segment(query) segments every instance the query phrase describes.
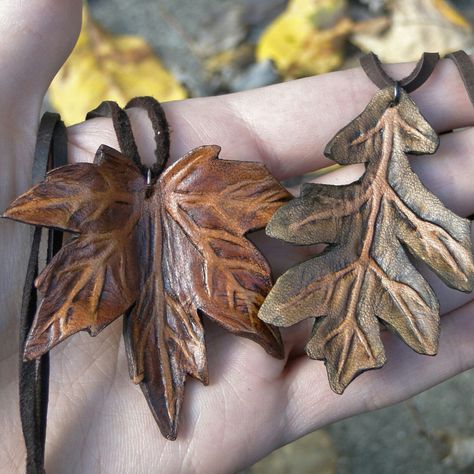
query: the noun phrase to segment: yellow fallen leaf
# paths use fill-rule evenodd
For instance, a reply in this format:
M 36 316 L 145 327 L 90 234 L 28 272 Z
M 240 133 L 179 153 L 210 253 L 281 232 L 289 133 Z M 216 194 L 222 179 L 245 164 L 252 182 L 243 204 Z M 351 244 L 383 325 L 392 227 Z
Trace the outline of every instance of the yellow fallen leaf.
M 385 62 L 396 62 L 417 60 L 424 51 L 438 52 L 442 55 L 455 50 L 468 48 L 474 44 L 474 38 L 472 28 L 468 21 L 457 11 L 444 0 L 393 0 L 390 4 L 392 13 L 391 18 L 392 25 L 387 32 L 381 35 L 363 33 L 352 36 L 352 42 L 365 52 L 373 51 Z
M 443 17 L 454 25 L 460 26 L 462 28 L 466 29 L 470 29 L 470 23 L 456 10 L 444 0 L 433 0 L 433 4 L 435 8 Z
M 72 53 L 51 84 L 49 90 L 49 99 L 54 108 L 60 113 L 66 124 L 73 124 L 84 120 L 85 114 L 104 100 L 115 100 L 122 106 L 133 97 L 143 95 L 151 95 L 162 101 L 182 99 L 187 96 L 186 91 L 161 64 L 151 48 L 142 38 L 135 36 L 115 36 L 104 30 L 90 18 L 86 8 L 83 10 L 83 26 L 77 43 Z
M 322 73 L 338 68 L 341 64 L 343 59 L 343 45 L 346 37 L 352 31 L 353 22 L 345 16 L 346 0 L 290 0 L 286 10 L 269 25 L 258 42 L 256 54 L 258 61 L 272 60 L 280 74 L 285 78 L 293 78 Z

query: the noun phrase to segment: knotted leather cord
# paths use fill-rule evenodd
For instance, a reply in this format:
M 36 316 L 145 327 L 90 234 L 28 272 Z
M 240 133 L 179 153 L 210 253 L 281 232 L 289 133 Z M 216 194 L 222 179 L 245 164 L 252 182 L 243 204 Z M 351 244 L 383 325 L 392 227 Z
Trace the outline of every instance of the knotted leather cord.
M 439 53 L 424 53 L 412 72 L 407 76 L 401 80 L 397 81 L 390 77 L 385 71 L 377 55 L 371 52 L 361 57 L 360 64 L 367 75 L 374 84 L 381 89 L 390 86 L 396 86 L 397 84 L 401 87 L 408 93 L 412 92 L 425 83 L 432 73 L 439 59 Z
M 170 143 L 169 128 L 165 113 L 160 103 L 155 98 L 148 96 L 143 97 L 137 97 L 128 102 L 125 109 L 136 107 L 145 109 L 151 122 L 155 137 L 156 148 L 155 151 L 156 162 L 151 169 L 144 165 L 139 155 L 129 118 L 127 114 L 116 102 L 110 101 L 104 101 L 98 107 L 87 114 L 86 119 L 101 117 L 106 117 L 111 118 L 120 148 L 122 153 L 135 162 L 145 176 L 150 171 L 153 178 L 156 179 L 166 164 L 169 157 L 170 147 Z
M 23 357 L 26 340 L 35 316 L 37 307 L 37 292 L 34 282 L 38 274 L 39 261 L 39 252 L 42 236 L 42 227 L 36 226 L 33 232 L 33 239 L 27 269 L 23 292 L 20 319 L 20 357 L 19 380 L 20 417 L 26 449 L 26 473 L 31 474 L 37 474 L 44 473 L 44 454 L 46 434 L 49 383 L 49 354 L 45 354 L 41 358 L 31 361 L 24 361 Z M 43 180 L 48 170 L 66 164 L 67 160 L 67 144 L 66 129 L 59 115 L 47 112 L 43 116 L 40 122 L 33 163 L 32 176 L 32 183 L 36 184 Z M 48 231 L 48 245 L 46 258 L 47 264 L 61 246 L 62 240 L 62 232 L 52 229 Z

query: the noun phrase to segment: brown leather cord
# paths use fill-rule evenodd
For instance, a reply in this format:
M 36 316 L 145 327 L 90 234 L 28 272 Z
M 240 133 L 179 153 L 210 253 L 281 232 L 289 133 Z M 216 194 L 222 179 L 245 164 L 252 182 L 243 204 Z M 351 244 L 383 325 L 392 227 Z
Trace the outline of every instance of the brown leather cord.
M 412 92 L 425 83 L 432 73 L 439 59 L 439 53 L 424 53 L 412 72 L 407 76 L 401 80 L 397 81 L 390 77 L 385 71 L 379 59 L 375 54 L 371 52 L 361 57 L 360 64 L 367 75 L 374 84 L 381 89 L 390 86 L 395 86 L 397 83 L 408 93 Z
M 27 268 L 27 272 L 23 291 L 22 306 L 20 317 L 20 360 L 19 383 L 20 417 L 26 449 L 26 472 L 30 474 L 44 473 L 44 453 L 48 399 L 49 371 L 49 354 L 46 354 L 39 359 L 31 361 L 23 361 L 24 346 L 35 315 L 37 304 L 37 293 L 34 283 L 38 273 L 38 257 L 42 231 L 40 227 L 36 227 L 34 231 L 32 245 Z
M 129 101 L 125 107 L 125 109 L 136 107 L 143 108 L 147 113 L 152 125 L 155 136 L 156 147 L 155 152 L 156 162 L 151 169 L 152 176 L 156 178 L 165 166 L 168 160 L 170 152 L 170 138 L 169 127 L 165 113 L 160 103 L 155 98 L 148 96 L 143 97 L 137 97 Z
M 26 340 L 35 316 L 37 305 L 37 291 L 34 285 L 38 272 L 38 261 L 42 235 L 42 227 L 35 227 L 23 291 L 20 321 L 20 357 L 19 380 L 20 416 L 26 448 L 26 470 L 28 474 L 35 474 L 44 473 L 44 453 L 46 434 L 49 382 L 49 355 L 46 354 L 39 359 L 32 361 L 23 361 L 23 354 Z M 53 114 L 48 112 L 43 115 L 40 123 L 33 164 L 32 180 L 34 184 L 43 180 L 47 170 L 67 163 L 67 144 L 66 129 L 58 114 Z M 61 246 L 62 240 L 62 232 L 55 230 L 48 230 L 48 240 L 47 263 Z
M 458 69 L 465 86 L 467 93 L 472 104 L 474 105 L 474 65 L 471 60 L 469 55 L 465 52 L 461 50 L 451 53 L 446 55 L 446 58 L 453 60 L 455 64 Z
M 95 109 L 87 113 L 86 120 L 94 118 L 103 117 L 111 118 L 121 151 L 123 154 L 131 159 L 142 169 L 142 165 L 137 149 L 129 119 L 125 111 L 114 101 L 104 101 Z
M 101 117 L 107 117 L 112 119 L 114 128 L 122 153 L 134 161 L 139 167 L 145 176 L 149 170 L 153 178 L 156 178 L 165 166 L 169 156 L 170 144 L 169 126 L 163 109 L 160 103 L 154 98 L 149 96 L 137 97 L 128 102 L 125 109 L 134 107 L 143 108 L 147 113 L 152 125 L 155 136 L 156 149 L 155 150 L 156 163 L 150 169 L 143 164 L 140 158 L 129 119 L 127 114 L 116 102 L 110 101 L 104 101 L 98 107 L 87 114 L 86 119 Z

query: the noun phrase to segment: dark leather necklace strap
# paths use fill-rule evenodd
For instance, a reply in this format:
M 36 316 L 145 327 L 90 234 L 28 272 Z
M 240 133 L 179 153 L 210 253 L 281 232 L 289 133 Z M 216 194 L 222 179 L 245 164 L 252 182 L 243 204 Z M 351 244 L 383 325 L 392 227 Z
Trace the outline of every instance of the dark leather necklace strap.
M 393 86 L 398 83 L 405 91 L 409 93 L 415 90 L 425 83 L 432 73 L 439 59 L 439 53 L 424 53 L 412 72 L 404 78 L 398 81 L 395 80 L 388 75 L 384 69 L 378 57 L 373 53 L 369 53 L 361 57 L 360 64 L 367 75 L 376 86 L 382 89 L 389 86 Z
M 44 472 L 44 453 L 46 434 L 49 382 L 49 355 L 46 354 L 39 359 L 32 361 L 23 361 L 25 343 L 36 313 L 37 305 L 37 292 L 34 282 L 38 274 L 39 256 L 42 234 L 42 228 L 35 226 L 23 292 L 20 319 L 20 357 L 19 380 L 20 415 L 24 439 L 26 447 L 26 470 L 28 474 L 38 474 Z M 40 122 L 33 164 L 32 179 L 34 184 L 43 180 L 48 169 L 67 164 L 67 139 L 65 127 L 58 114 L 45 113 Z M 48 230 L 48 237 L 47 262 L 51 259 L 55 252 L 61 247 L 62 239 L 62 232 L 55 230 Z
M 471 60 L 469 55 L 465 52 L 461 50 L 449 54 L 445 56 L 453 61 L 458 69 L 465 86 L 467 92 L 470 100 L 474 106 L 474 65 Z
M 137 97 L 129 101 L 125 107 L 127 109 L 134 107 L 142 108 L 146 111 L 151 122 L 155 137 L 156 146 L 155 151 L 156 163 L 151 167 L 152 176 L 156 178 L 165 166 L 169 158 L 170 150 L 170 136 L 169 127 L 165 113 L 159 101 L 152 97 L 148 96 Z
M 46 112 L 41 119 L 38 131 L 32 170 L 32 183 L 37 184 L 43 180 L 48 170 L 50 163 L 51 148 L 56 127 L 60 119 L 59 115 L 54 113 Z
M 51 170 L 68 164 L 68 153 L 67 130 L 63 121 L 60 120 L 60 117 L 57 113 L 58 118 L 52 139 L 51 150 L 51 160 L 49 170 Z M 56 229 L 48 229 L 48 245 L 47 250 L 46 263 L 49 263 L 55 254 L 59 251 L 62 246 L 63 240 L 63 232 Z
M 128 102 L 125 108 L 137 107 L 145 109 L 151 122 L 155 135 L 155 139 L 156 147 L 155 152 L 156 162 L 150 169 L 144 165 L 140 158 L 134 137 L 130 121 L 127 114 L 116 102 L 110 101 L 104 101 L 98 107 L 87 114 L 86 120 L 99 117 L 106 117 L 111 118 L 120 148 L 123 154 L 133 160 L 141 170 L 145 177 L 149 170 L 154 178 L 157 176 L 165 166 L 169 156 L 170 142 L 169 129 L 165 114 L 160 103 L 152 97 L 137 97 Z
M 104 118 L 105 117 L 112 119 L 114 129 L 122 153 L 133 161 L 136 165 L 142 169 L 142 165 L 136 145 L 129 119 L 125 111 L 114 101 L 104 101 L 95 109 L 87 113 L 86 120 L 100 117 Z
M 31 361 L 23 361 L 23 354 L 26 340 L 35 316 L 37 304 L 37 291 L 34 285 L 38 272 L 38 257 L 42 233 L 41 227 L 35 227 L 22 298 L 22 305 L 20 317 L 20 349 L 19 394 L 20 416 L 24 440 L 26 448 L 26 473 L 31 474 L 38 474 L 44 472 L 44 449 L 45 445 L 49 382 L 49 353 L 38 359 Z

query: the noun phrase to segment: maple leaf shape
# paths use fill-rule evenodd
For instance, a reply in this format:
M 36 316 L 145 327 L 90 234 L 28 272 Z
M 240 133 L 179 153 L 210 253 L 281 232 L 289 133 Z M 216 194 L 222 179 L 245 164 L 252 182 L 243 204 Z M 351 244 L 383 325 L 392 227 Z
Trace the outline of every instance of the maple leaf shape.
M 129 308 L 139 295 L 139 276 L 138 243 L 136 232 L 145 195 L 144 180 L 134 164 L 112 150 L 104 147 L 97 152 L 96 164 L 84 163 L 63 166 L 47 173 L 45 180 L 32 188 L 14 201 L 4 214 L 5 217 L 32 224 L 57 228 L 77 234 L 58 252 L 36 280 L 35 285 L 45 296 L 40 304 L 26 344 L 25 359 L 37 359 L 67 337 L 81 330 L 87 330 L 91 335 L 95 335 Z
M 26 343 L 25 359 L 38 358 L 67 337 L 83 329 L 94 335 L 122 314 L 126 313 L 124 332 L 131 376 L 141 386 L 164 436 L 175 440 L 187 373 L 207 384 L 207 365 L 201 314 L 205 315 L 235 334 L 254 340 L 273 356 L 283 357 L 283 350 L 278 330 L 262 322 L 257 316 L 258 309 L 271 287 L 270 269 L 264 258 L 245 236 L 247 232 L 264 227 L 275 210 L 291 197 L 285 190 L 259 163 L 218 160 L 219 146 L 205 146 L 193 150 L 164 172 L 154 184 L 147 185 L 137 166 L 118 152 L 104 145 L 99 148 L 94 164 L 83 163 L 65 166 L 49 173 L 44 181 L 15 200 L 5 213 L 5 217 L 37 225 L 59 228 L 76 234 L 53 259 L 37 279 L 36 285 L 44 295 Z
M 398 104 L 393 104 L 393 87 L 378 92 L 361 115 L 339 132 L 327 146 L 324 154 L 340 164 L 366 163 L 366 171 L 358 181 L 342 186 L 308 184 L 303 187 L 301 196 L 282 207 L 274 215 L 267 227 L 267 235 L 297 244 L 329 243 L 323 253 L 291 269 L 279 278 L 259 311 L 262 320 L 277 326 L 285 327 L 315 316 L 313 334 L 306 347 L 309 357 L 326 361 L 330 385 L 335 392 L 342 393 L 351 380 L 364 371 L 382 366 L 386 359 L 379 332 L 379 320 L 398 334 L 412 348 L 419 353 L 433 355 L 437 352 L 439 327 L 439 306 L 434 292 L 412 264 L 408 254 L 425 262 L 447 285 L 462 291 L 471 292 L 474 272 L 469 221 L 459 217 L 444 207 L 440 201 L 425 188 L 410 168 L 406 153 L 427 154 L 436 152 L 439 139 L 404 90 Z

